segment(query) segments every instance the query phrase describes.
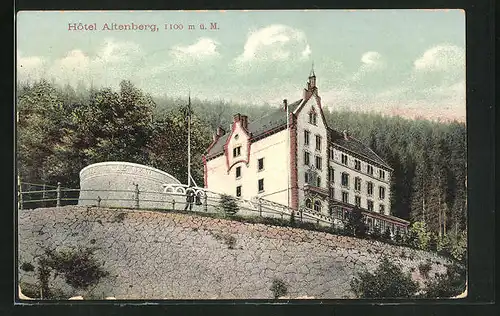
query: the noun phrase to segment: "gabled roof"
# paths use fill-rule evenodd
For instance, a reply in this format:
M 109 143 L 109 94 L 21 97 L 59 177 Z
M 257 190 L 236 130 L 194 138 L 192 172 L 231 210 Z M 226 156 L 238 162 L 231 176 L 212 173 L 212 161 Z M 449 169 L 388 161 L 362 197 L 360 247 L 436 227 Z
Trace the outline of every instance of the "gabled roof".
M 333 129 L 328 127 L 328 130 L 330 134 L 330 138 L 333 143 L 347 150 L 364 157 L 384 167 L 392 170 L 392 168 L 381 158 L 370 148 L 364 144 L 360 141 L 356 139 L 351 136 L 347 136 L 347 140 L 342 133 L 337 131 Z
M 360 141 L 350 136 L 346 139 L 342 133 L 327 126 L 330 137 L 333 143 L 355 154 L 357 154 L 385 168 L 392 170 L 390 166 L 371 149 Z M 251 140 L 257 138 L 271 130 L 286 126 L 287 119 L 285 110 L 281 105 L 279 108 L 261 117 L 260 119 L 253 121 L 249 118 L 248 130 Z M 227 132 L 220 137 L 207 154 L 207 157 L 213 157 L 223 153 L 225 143 L 231 132 Z M 308 100 L 301 99 L 288 105 L 290 114 L 293 113 L 303 105 L 303 103 L 307 103 Z
M 287 119 L 285 110 L 281 105 L 279 108 L 263 116 L 259 119 L 255 121 L 251 121 L 251 118 L 249 118 L 248 129 L 251 139 L 256 138 L 260 136 L 273 129 L 277 128 L 281 126 L 286 126 Z M 211 157 L 216 155 L 222 153 L 224 149 L 223 147 L 226 141 L 230 134 L 230 132 L 226 132 L 224 135 L 219 138 L 217 142 L 213 145 L 208 154 Z M 288 109 L 289 113 L 293 112 L 298 108 L 302 101 L 302 99 L 288 105 Z

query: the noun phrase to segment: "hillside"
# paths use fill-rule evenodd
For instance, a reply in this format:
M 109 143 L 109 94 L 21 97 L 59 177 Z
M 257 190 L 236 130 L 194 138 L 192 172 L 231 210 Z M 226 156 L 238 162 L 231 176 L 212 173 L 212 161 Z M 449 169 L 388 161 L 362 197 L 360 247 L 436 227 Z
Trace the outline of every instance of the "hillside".
M 37 260 L 45 248 L 59 250 L 77 246 L 96 248 L 95 255 L 109 274 L 92 289 L 85 291 L 76 291 L 69 287 L 60 276 L 50 279 L 49 287 L 61 289 L 67 296 L 78 295 L 101 298 L 108 296 L 124 299 L 269 299 L 273 297 L 270 289 L 273 279 L 281 279 L 286 283 L 290 297 L 306 296 L 325 299 L 352 298 L 349 283 L 356 272 L 375 268 L 380 257 L 385 254 L 393 261 L 401 265 L 405 271 L 412 271 L 413 278 L 422 281 L 417 265 L 430 261 L 432 268 L 429 275 L 444 271 L 447 260 L 430 253 L 371 241 L 294 228 L 269 226 L 184 214 L 123 210 L 70 206 L 19 211 L 19 264 L 30 263 L 36 267 Z M 37 281 L 35 271 L 27 272 L 19 268 L 21 288 L 32 287 Z

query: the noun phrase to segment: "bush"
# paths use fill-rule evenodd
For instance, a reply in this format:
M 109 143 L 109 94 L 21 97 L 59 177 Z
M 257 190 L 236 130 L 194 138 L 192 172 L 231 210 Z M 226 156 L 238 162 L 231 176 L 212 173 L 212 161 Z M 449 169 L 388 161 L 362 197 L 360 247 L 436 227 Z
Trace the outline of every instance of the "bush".
M 380 227 L 375 226 L 370 234 L 371 238 L 376 240 L 380 240 L 382 236 L 381 232 L 379 228 Z
M 220 207 L 226 216 L 227 215 L 232 216 L 238 212 L 239 208 L 235 199 L 235 198 L 226 194 L 222 194 L 220 200 Z
M 392 241 L 391 237 L 391 233 L 389 228 L 386 228 L 382 236 L 382 240 L 387 242 L 391 242 Z
M 409 298 L 415 296 L 418 289 L 418 284 L 414 282 L 409 274 L 405 274 L 400 267 L 389 261 L 388 257 L 383 257 L 374 273 L 365 272 L 359 273 L 351 282 L 351 291 L 359 298 Z
M 350 216 L 348 216 L 348 220 L 345 226 L 346 231 L 351 232 L 349 233 L 353 236 L 359 237 L 363 237 L 366 235 L 367 227 L 364 221 L 363 215 L 360 209 L 356 207 L 351 210 Z
M 288 290 L 287 285 L 283 280 L 275 278 L 276 279 L 273 279 L 270 289 L 272 291 L 274 299 L 278 299 L 280 297 L 284 296 L 288 294 Z
M 48 279 L 51 273 L 51 270 L 54 270 L 56 274 L 62 274 L 67 284 L 76 289 L 85 289 L 92 285 L 97 284 L 101 278 L 105 277 L 110 274 L 101 268 L 101 264 L 93 257 L 93 249 L 88 248 L 84 249 L 79 248 L 76 249 L 60 251 L 46 250 L 44 255 L 40 260 L 39 277 L 43 292 L 49 292 L 48 285 Z
M 465 266 L 458 264 L 447 265 L 447 273 L 437 274 L 435 278 L 426 282 L 426 287 L 425 294 L 422 295 L 426 298 L 449 298 L 463 293 L 466 288 L 466 275 Z
M 27 262 L 23 262 L 20 266 L 20 269 L 26 272 L 31 272 L 35 270 L 35 268 L 31 263 Z
M 428 262 L 424 263 L 419 264 L 418 268 L 420 273 L 423 277 L 428 278 L 430 270 L 431 270 L 431 264 Z

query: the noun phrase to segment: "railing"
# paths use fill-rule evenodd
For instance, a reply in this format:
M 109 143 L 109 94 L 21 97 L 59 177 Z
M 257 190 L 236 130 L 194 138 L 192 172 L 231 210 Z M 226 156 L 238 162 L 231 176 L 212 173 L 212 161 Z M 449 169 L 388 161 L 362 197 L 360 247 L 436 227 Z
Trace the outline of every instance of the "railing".
M 79 189 L 63 187 L 60 182 L 56 185 L 21 183 L 18 192 L 18 210 L 46 207 L 59 207 L 67 205 L 83 205 L 99 207 L 166 210 L 184 210 L 196 212 L 224 213 L 221 201 L 222 194 L 197 187 L 190 187 L 180 184 L 164 184 L 162 190 L 155 191 L 141 190 L 137 183 L 130 190 L 98 189 Z M 236 204 L 237 214 L 241 216 L 251 216 L 267 217 L 285 220 L 290 220 L 292 213 L 297 221 L 314 223 L 324 226 L 331 226 L 334 219 L 304 208 L 296 210 L 275 202 L 261 198 L 256 198 L 249 200 L 231 197 Z M 187 202 L 187 195 L 191 190 L 193 194 L 192 202 Z
M 181 210 L 210 213 L 224 213 L 223 206 L 221 202 L 222 194 L 198 187 L 190 187 L 180 184 L 164 184 L 158 191 L 142 190 L 136 183 L 129 190 L 99 189 L 79 189 L 63 187 L 60 182 L 56 185 L 20 183 L 18 193 L 18 206 L 20 210 L 27 208 L 31 209 L 43 207 L 58 207 L 66 205 L 82 205 L 100 207 L 163 210 Z M 236 205 L 238 215 L 248 217 L 267 217 L 285 220 L 290 220 L 292 213 L 296 221 L 313 223 L 317 225 L 343 227 L 350 213 L 348 209 L 341 208 L 341 217 L 335 207 L 329 215 L 304 207 L 296 209 L 262 198 L 257 197 L 250 200 L 232 197 Z M 187 194 L 192 194 L 192 199 L 188 203 Z M 394 235 L 394 226 L 390 233 Z M 374 227 L 368 227 L 370 232 Z

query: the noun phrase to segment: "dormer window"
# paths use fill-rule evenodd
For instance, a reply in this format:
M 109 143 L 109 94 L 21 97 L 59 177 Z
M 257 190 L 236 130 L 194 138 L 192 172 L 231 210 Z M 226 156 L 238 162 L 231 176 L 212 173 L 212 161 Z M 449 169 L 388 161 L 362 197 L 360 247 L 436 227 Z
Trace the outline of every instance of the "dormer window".
M 233 157 L 237 157 L 241 155 L 241 146 L 240 146 L 233 148 Z
M 309 123 L 315 125 L 317 125 L 317 114 L 313 111 L 315 110 L 311 110 L 311 112 L 309 112 Z

